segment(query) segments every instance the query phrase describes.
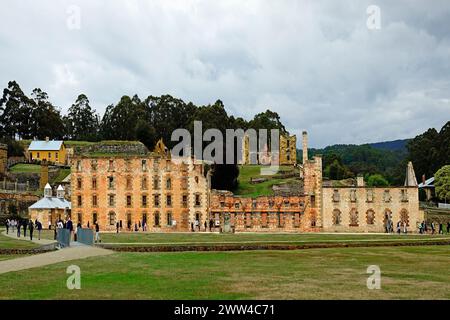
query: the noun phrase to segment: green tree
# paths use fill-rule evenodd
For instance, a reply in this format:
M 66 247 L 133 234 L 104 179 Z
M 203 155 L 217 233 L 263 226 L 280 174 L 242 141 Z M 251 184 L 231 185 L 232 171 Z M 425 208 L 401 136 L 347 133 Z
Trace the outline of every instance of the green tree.
M 51 103 L 48 99 L 48 94 L 37 87 L 32 93 L 33 102 L 32 111 L 30 117 L 32 121 L 31 124 L 31 137 L 39 139 L 44 139 L 48 137 L 52 139 L 62 139 L 65 135 L 64 126 L 60 111 L 54 106 Z
M 372 187 L 378 187 L 385 186 L 389 186 L 389 182 L 380 174 L 372 174 L 374 175 L 370 175 L 367 180 L 367 186 Z
M 279 129 L 282 134 L 288 133 L 287 132 L 285 126 L 281 123 L 280 117 L 277 113 L 270 110 L 266 110 L 265 112 L 255 115 L 253 119 L 248 123 L 249 127 L 257 130 L 258 129 L 268 129 L 266 130 L 275 129 Z
M 96 141 L 98 140 L 99 118 L 98 116 L 89 104 L 89 101 L 86 95 L 80 94 L 77 99 L 75 103 L 69 108 L 68 113 L 63 119 L 65 126 L 67 138 L 73 140 L 79 140 Z
M 440 199 L 445 201 L 449 201 L 450 199 L 450 165 L 445 165 L 447 166 L 444 166 L 436 172 L 434 176 L 435 180 L 434 181 L 436 197 Z
M 137 95 L 136 95 L 131 98 L 128 96 L 123 96 L 117 105 L 112 105 L 108 106 L 102 119 L 101 124 L 101 134 L 103 139 L 110 140 L 136 140 L 136 126 L 143 121 L 150 122 L 150 116 L 149 111 Z
M 13 139 L 17 137 L 27 139 L 33 138 L 31 131 L 31 122 L 34 120 L 29 116 L 32 114 L 33 106 L 33 101 L 24 94 L 18 83 L 14 81 L 10 81 L 7 88 L 4 89 L 2 98 L 0 100 L 0 132 L 1 136 L 7 136 Z

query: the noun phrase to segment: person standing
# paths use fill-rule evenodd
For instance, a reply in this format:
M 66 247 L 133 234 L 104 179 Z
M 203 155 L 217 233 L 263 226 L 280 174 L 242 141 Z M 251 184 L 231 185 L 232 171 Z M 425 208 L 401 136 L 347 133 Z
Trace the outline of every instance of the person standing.
M 434 221 L 432 221 L 431 225 L 432 235 L 436 234 L 435 233 L 435 228 Z
M 33 240 L 33 236 L 34 226 L 33 222 L 30 218 L 29 223 L 29 232 L 31 242 Z
M 9 232 L 9 226 L 10 222 L 8 218 L 5 223 L 6 229 L 6 234 L 10 233 Z
M 97 221 L 95 221 L 95 242 L 101 242 L 101 240 L 99 234 L 99 225 Z
M 443 234 L 443 224 L 441 223 L 439 223 L 439 232 L 437 233 L 442 234 Z
M 69 217 L 66 223 L 66 229 L 69 230 L 70 234 L 70 239 L 72 239 L 72 234 L 74 229 L 73 226 L 73 222 L 72 222 L 70 217 Z
M 401 232 L 401 223 L 402 222 L 398 221 L 397 226 L 397 233 L 400 234 Z
M 20 234 L 21 224 L 19 220 L 17 220 L 17 237 L 21 238 L 20 237 Z
M 116 222 L 116 233 L 119 233 L 119 226 L 120 228 L 119 222 Z
M 205 219 L 204 225 L 205 233 L 207 230 L 207 222 Z
M 38 220 L 37 219 L 36 226 L 36 227 L 38 231 L 38 240 L 40 240 L 41 236 L 42 227 L 42 223 Z

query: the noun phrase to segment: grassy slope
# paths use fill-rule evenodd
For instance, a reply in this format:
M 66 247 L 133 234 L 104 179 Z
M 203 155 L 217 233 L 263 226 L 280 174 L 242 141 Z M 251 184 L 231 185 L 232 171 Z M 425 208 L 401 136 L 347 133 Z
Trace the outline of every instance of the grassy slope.
M 18 249 L 27 249 L 34 248 L 38 247 L 38 245 L 29 241 L 17 240 L 11 238 L 3 235 L 1 233 L 3 230 L 2 228 L 0 231 L 0 247 L 2 249 L 9 249 L 13 248 Z
M 40 268 L 0 275 L 0 281 L 3 285 L 0 294 L 0 299 L 424 299 L 450 299 L 450 276 L 448 266 L 450 262 L 449 246 L 428 247 L 350 248 L 289 251 L 239 252 L 218 252 L 200 253 L 196 252 L 172 253 L 117 253 L 112 255 L 62 263 Z M 366 270 L 369 265 L 379 265 L 382 275 L 381 290 L 368 290 L 366 286 L 367 277 Z M 81 269 L 81 290 L 67 290 L 66 285 L 67 276 L 66 268 L 70 265 L 78 265 Z
M 251 197 L 259 196 L 271 195 L 273 194 L 272 187 L 274 185 L 295 182 L 296 180 L 295 178 L 281 179 L 277 179 L 272 176 L 260 176 L 260 170 L 262 166 L 256 165 L 246 165 L 244 166 L 239 166 L 240 171 L 238 181 L 239 179 L 239 185 L 237 190 L 236 190 L 235 194 L 240 195 Z M 256 184 L 251 184 L 250 181 L 251 178 L 258 178 L 256 177 L 268 178 L 268 181 Z M 281 170 L 292 171 L 292 167 L 284 167 L 280 167 Z

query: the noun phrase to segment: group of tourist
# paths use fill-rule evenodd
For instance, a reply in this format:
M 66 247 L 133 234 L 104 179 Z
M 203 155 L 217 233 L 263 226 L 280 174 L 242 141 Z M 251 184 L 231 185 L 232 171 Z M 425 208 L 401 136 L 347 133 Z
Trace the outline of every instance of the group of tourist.
M 27 237 L 27 228 L 28 230 L 28 234 L 30 238 L 30 240 L 33 240 L 33 235 L 35 228 L 38 232 L 38 238 L 40 241 L 42 228 L 42 223 L 36 219 L 34 222 L 30 219 L 31 220 L 23 219 L 6 219 L 5 224 L 6 229 L 6 233 L 9 234 L 10 229 L 13 234 L 16 233 L 17 237 L 20 238 L 21 236 L 21 232 L 23 232 L 23 237 Z
M 208 223 L 205 219 L 204 226 L 204 231 L 205 233 L 208 229 L 208 224 L 209 226 L 209 230 L 210 232 L 215 228 L 219 226 L 217 221 L 216 220 L 216 224 L 213 219 L 209 219 L 209 225 Z M 197 220 L 194 221 L 190 223 L 192 232 L 199 231 L 200 233 L 201 229 L 201 225 L 199 221 Z
M 425 220 L 419 226 L 419 233 L 421 234 L 425 234 L 429 232 L 427 231 L 431 231 L 431 234 L 435 234 L 436 232 L 436 224 L 433 220 L 429 225 L 429 227 Z M 444 224 L 442 223 L 438 223 L 438 234 L 443 234 L 444 232 Z M 446 230 L 448 234 L 449 232 L 450 234 L 450 222 L 447 222 Z

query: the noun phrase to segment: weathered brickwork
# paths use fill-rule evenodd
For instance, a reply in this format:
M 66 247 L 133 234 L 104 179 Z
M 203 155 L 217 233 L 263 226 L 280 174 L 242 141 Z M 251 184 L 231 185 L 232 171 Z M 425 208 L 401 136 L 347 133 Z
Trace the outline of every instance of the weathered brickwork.
M 296 146 L 297 140 L 295 135 L 290 136 L 288 135 L 280 135 L 280 153 L 279 157 L 281 166 L 282 165 L 292 165 L 296 164 L 297 160 L 296 151 Z
M 7 165 L 7 146 L 3 144 L 0 144 L 0 177 L 1 177 L 6 173 Z
M 424 217 L 423 212 L 419 211 L 418 189 L 415 187 L 392 187 L 386 188 L 352 187 L 354 188 L 344 187 L 338 188 L 326 187 L 323 189 L 323 231 L 340 232 L 384 232 L 386 227 L 388 217 L 392 221 L 395 229 L 398 221 L 407 222 L 408 227 L 408 231 L 417 232 L 419 223 L 423 221 Z
M 71 185 L 72 219 L 76 222 L 81 221 L 82 225 L 92 224 L 97 220 L 102 230 L 115 230 L 117 222 L 121 223 L 123 231 L 129 229 L 134 230 L 135 225 L 142 226 L 145 222 L 148 231 L 188 231 L 191 223 L 197 216 L 202 224 L 207 218 L 207 182 L 203 172 L 203 165 L 195 164 L 190 158 L 183 161 L 173 161 L 154 155 L 136 156 L 102 157 L 73 156 L 71 172 Z
M 224 226 L 225 215 L 229 215 L 231 228 L 238 232 L 276 232 L 280 231 L 287 232 L 319 231 L 315 226 L 315 210 L 309 206 L 307 197 L 301 196 L 279 197 L 281 196 L 251 198 L 235 196 L 229 193 L 217 192 L 213 192 L 211 204 L 211 218 L 215 221 L 219 221 L 220 226 Z
M 296 135 L 279 135 L 279 165 L 294 165 L 297 163 L 296 142 L 297 144 Z M 245 135 L 243 139 L 242 146 L 242 159 L 239 164 L 256 164 L 256 163 L 265 165 L 270 164 L 271 158 L 271 154 L 266 144 L 263 149 L 255 153 L 250 152 L 250 140 L 248 135 Z M 257 144 L 259 142 L 255 141 L 253 143 Z

